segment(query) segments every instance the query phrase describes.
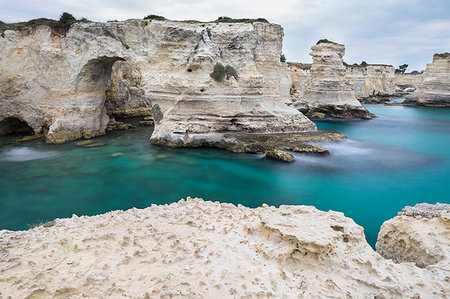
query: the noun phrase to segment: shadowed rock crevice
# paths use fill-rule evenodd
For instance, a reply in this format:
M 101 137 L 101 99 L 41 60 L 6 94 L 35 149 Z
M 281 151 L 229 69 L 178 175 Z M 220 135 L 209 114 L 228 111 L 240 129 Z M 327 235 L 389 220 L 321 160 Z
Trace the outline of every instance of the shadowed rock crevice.
M 24 121 L 18 118 L 14 117 L 9 117 L 0 121 L 0 135 L 7 135 L 11 134 L 20 135 L 32 135 L 34 134 L 34 130 Z

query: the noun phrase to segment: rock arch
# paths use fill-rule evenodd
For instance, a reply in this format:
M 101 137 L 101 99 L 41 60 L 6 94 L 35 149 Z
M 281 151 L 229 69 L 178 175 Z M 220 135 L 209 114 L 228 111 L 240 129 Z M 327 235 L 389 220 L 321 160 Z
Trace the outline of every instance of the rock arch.
M 112 57 L 103 56 L 90 60 L 84 65 L 79 74 L 77 80 L 77 88 L 78 92 L 88 94 L 92 97 L 98 98 L 104 105 L 107 114 L 111 117 L 124 117 L 144 115 L 151 113 L 151 102 L 145 98 L 142 86 L 142 76 L 139 68 L 132 63 L 121 57 L 116 56 Z

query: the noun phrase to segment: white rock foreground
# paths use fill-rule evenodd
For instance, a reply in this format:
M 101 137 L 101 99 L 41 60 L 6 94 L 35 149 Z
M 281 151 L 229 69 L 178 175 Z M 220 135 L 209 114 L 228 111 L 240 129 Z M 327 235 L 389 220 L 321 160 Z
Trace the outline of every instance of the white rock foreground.
M 450 295 L 449 272 L 438 264 L 420 268 L 411 263 L 397 264 L 380 256 L 365 241 L 363 229 L 341 213 L 332 211 L 324 212 L 310 206 L 290 206 L 250 208 L 189 198 L 172 204 L 125 211 L 116 211 L 93 217 L 73 217 L 69 219 L 57 219 L 53 227 L 40 227 L 26 231 L 0 231 L 0 298 L 68 298 L 94 297 L 99 298 L 148 298 L 161 297 L 196 298 L 263 297 L 286 298 L 444 298 Z

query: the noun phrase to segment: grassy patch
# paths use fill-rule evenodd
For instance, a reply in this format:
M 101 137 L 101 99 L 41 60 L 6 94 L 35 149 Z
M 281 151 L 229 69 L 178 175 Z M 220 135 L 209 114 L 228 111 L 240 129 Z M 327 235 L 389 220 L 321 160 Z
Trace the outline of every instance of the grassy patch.
M 79 19 L 75 19 L 71 14 L 64 12 L 61 16 L 59 20 L 56 20 L 44 18 L 33 19 L 25 22 L 9 23 L 0 22 L 0 34 L 7 30 L 12 30 L 19 31 L 26 28 L 35 28 L 39 26 L 45 25 L 51 28 L 53 32 L 58 33 L 65 34 L 73 24 L 78 23 L 83 23 L 92 22 L 84 18 Z
M 26 225 L 28 226 L 28 229 L 33 229 L 37 227 L 44 226 L 42 227 L 46 228 L 54 226 L 55 222 L 53 221 L 47 221 L 43 222 L 39 220 L 38 221 L 37 223 L 30 224 Z
M 246 18 L 236 19 L 228 17 L 222 16 L 212 22 L 217 23 L 250 23 L 259 22 L 270 23 L 265 19 L 264 18 L 250 19 Z
M 263 18 L 258 18 L 254 19 L 244 18 L 236 19 L 224 16 L 222 16 L 213 21 L 206 21 L 206 22 L 195 20 L 174 20 L 172 21 L 187 23 L 248 23 L 261 22 L 268 23 L 270 22 Z M 157 15 L 152 15 L 154 14 L 144 17 L 144 20 L 161 20 L 159 21 L 169 20 L 164 17 Z

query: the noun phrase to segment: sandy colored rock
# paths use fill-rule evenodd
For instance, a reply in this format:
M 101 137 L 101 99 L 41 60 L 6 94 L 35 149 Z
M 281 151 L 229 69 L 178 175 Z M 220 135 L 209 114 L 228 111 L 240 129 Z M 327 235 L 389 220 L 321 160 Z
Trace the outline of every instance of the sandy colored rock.
M 155 117 L 156 126 L 152 138 L 157 143 L 185 144 L 214 141 L 223 137 L 223 132 L 301 132 L 315 130 L 316 126 L 298 111 L 285 105 L 283 100 L 289 97 L 290 80 L 285 63 L 280 62 L 283 33 L 282 26 L 265 22 L 241 23 L 201 23 L 134 19 L 121 22 L 95 23 L 75 23 L 65 35 L 55 35 L 47 25 L 20 31 L 5 31 L 0 44 L 0 131 L 9 131 L 3 125 L 2 120 L 13 118 L 24 122 L 37 134 L 44 133 L 47 142 L 58 143 L 80 138 L 90 138 L 103 134 L 111 117 L 145 116 L 152 112 L 152 104 L 158 104 L 164 117 L 158 121 Z M 217 83 L 210 75 L 218 62 L 236 71 L 236 76 L 229 76 Z
M 383 224 L 379 233 L 376 245 L 377 252 L 386 258 L 392 259 L 396 262 L 413 262 L 419 267 L 424 268 L 433 265 L 437 268 L 445 269 L 448 274 L 450 273 L 450 204 L 435 204 L 437 205 L 425 204 L 418 204 L 413 207 L 407 207 L 396 217 L 387 221 Z
M 400 96 L 408 95 L 410 93 L 416 91 L 417 87 L 418 87 L 422 80 L 422 73 L 395 73 L 394 80 L 394 82 L 396 86 L 396 94 Z
M 405 103 L 408 104 L 414 105 L 437 106 L 450 107 L 450 53 L 434 54 L 432 63 L 428 64 L 422 76 L 422 81 L 418 84 L 417 89 L 413 94 L 407 97 Z
M 416 267 L 412 263 L 396 264 L 381 257 L 365 241 L 363 229 L 341 213 L 320 211 L 310 206 L 281 206 L 277 208 L 265 205 L 257 209 L 189 198 L 172 204 L 125 211 L 116 211 L 93 217 L 73 217 L 69 219 L 56 219 L 51 227 L 40 227 L 25 231 L 0 231 L 0 296 L 4 298 L 85 297 L 122 297 L 227 298 L 231 297 L 316 298 L 445 298 L 449 295 L 448 272 L 438 269 L 434 272 Z
M 384 97 L 395 96 L 396 85 L 395 84 L 395 68 L 391 65 L 373 64 L 369 64 L 365 66 L 356 66 L 350 65 L 346 67 L 345 79 L 352 85 L 356 98 L 360 99 L 372 97 Z
M 277 149 L 272 149 L 274 150 L 267 151 L 265 155 L 268 159 L 269 158 L 286 162 L 292 162 L 295 160 L 292 154 L 286 151 Z
M 310 72 L 312 65 L 304 63 L 288 63 L 288 71 L 291 78 L 292 83 L 290 93 L 292 102 L 296 102 L 304 96 L 306 82 L 309 80 L 311 75 Z
M 320 42 L 311 48 L 312 50 L 310 54 L 314 60 L 310 72 L 310 78 L 306 81 L 304 95 L 296 101 L 293 105 L 308 116 L 316 112 L 325 113 L 328 117 L 339 118 L 371 118 L 374 116 L 368 112 L 355 97 L 353 87 L 345 78 L 346 68 L 343 64 L 343 58 L 345 51 L 345 45 L 332 42 Z

